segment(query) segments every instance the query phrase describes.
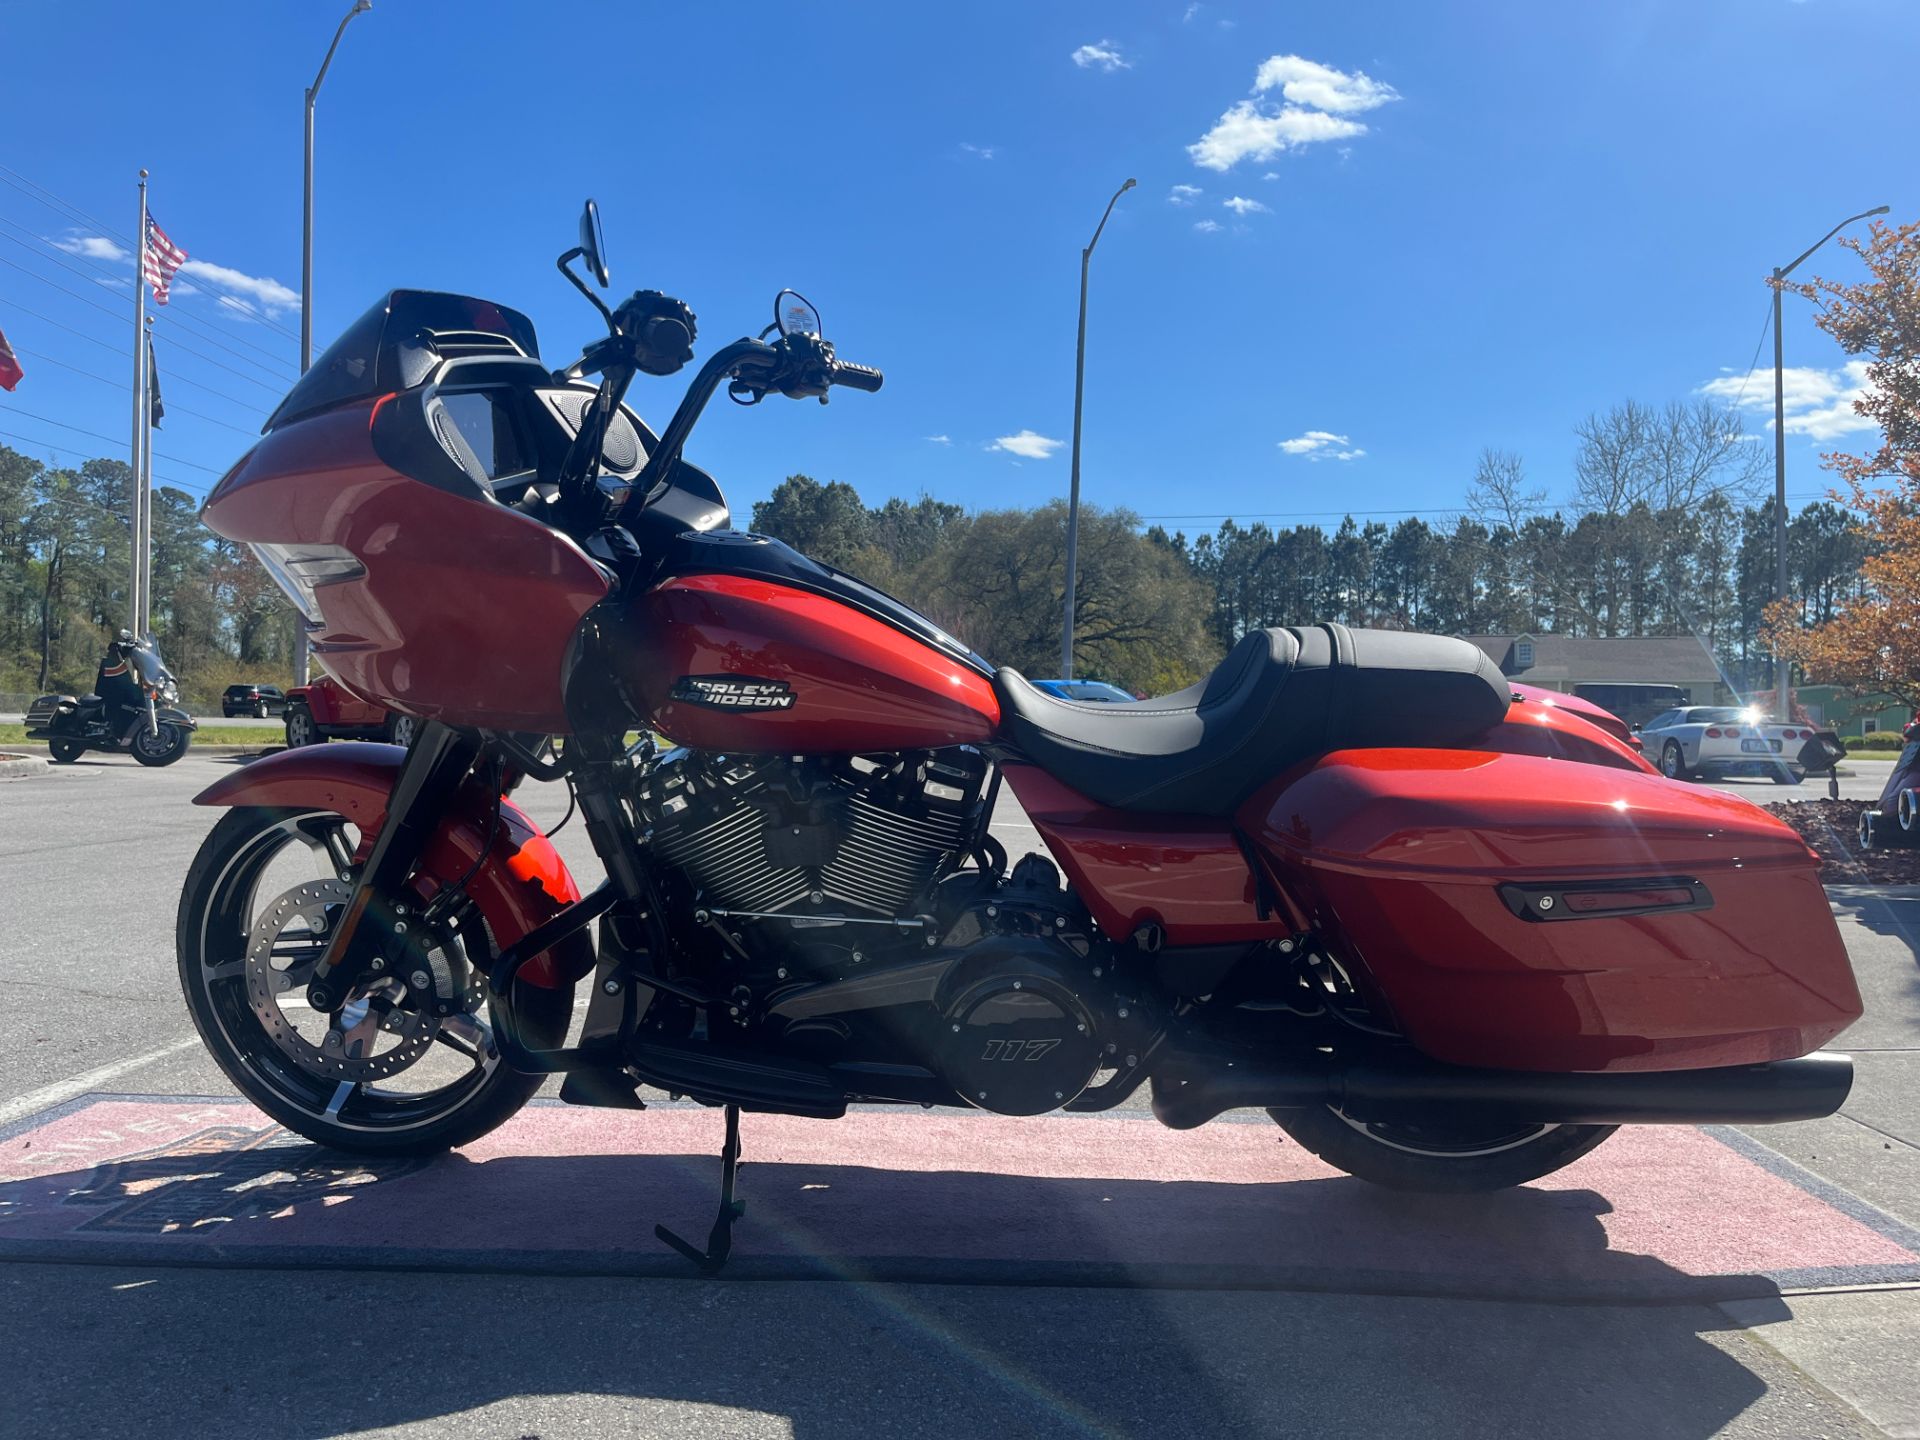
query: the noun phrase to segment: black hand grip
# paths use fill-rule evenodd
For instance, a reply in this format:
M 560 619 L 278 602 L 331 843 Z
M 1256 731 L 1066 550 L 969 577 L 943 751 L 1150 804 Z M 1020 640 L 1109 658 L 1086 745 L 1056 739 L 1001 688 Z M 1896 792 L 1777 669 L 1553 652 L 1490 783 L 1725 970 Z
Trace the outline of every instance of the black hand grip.
M 877 392 L 882 388 L 884 377 L 882 372 L 874 368 L 835 360 L 831 382 L 837 386 L 845 386 L 870 393 Z

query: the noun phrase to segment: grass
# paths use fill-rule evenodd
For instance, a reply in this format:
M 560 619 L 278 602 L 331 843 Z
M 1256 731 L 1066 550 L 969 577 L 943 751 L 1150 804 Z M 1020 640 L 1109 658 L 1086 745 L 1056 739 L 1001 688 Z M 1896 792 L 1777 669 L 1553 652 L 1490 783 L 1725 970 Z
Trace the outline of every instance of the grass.
M 279 731 L 268 729 L 203 724 L 194 734 L 193 743 L 209 745 L 240 745 L 266 747 L 283 743 L 283 737 Z M 0 724 L 0 744 L 22 744 L 41 745 L 44 741 L 27 741 L 25 737 L 26 728 L 23 723 Z

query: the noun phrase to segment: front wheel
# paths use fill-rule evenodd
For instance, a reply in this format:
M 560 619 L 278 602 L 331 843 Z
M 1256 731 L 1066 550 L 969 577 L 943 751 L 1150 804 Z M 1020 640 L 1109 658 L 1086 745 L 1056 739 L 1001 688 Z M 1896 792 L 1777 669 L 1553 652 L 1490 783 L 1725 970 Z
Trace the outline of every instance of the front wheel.
M 1520 1185 L 1562 1169 L 1600 1145 L 1617 1127 L 1609 1125 L 1545 1125 L 1474 1119 L 1469 1112 L 1449 1126 L 1416 1126 L 1357 1121 L 1325 1106 L 1317 1109 L 1269 1110 L 1269 1114 L 1292 1139 L 1333 1167 L 1362 1180 L 1392 1189 L 1432 1193 L 1463 1193 L 1493 1191 Z
M 387 962 L 328 1015 L 305 1004 L 306 989 L 355 883 L 362 836 L 351 821 L 331 812 L 249 807 L 232 810 L 213 828 L 189 871 L 177 922 L 178 967 L 188 1010 L 208 1051 L 243 1095 L 280 1124 L 319 1144 L 365 1155 L 431 1155 L 476 1139 L 501 1125 L 532 1097 L 544 1077 L 512 1071 L 497 1053 L 483 967 L 493 946 L 477 910 L 467 904 L 440 922 L 428 922 L 415 896 L 376 897 L 364 923 L 382 926 L 378 952 Z M 571 1012 L 572 986 L 543 989 L 520 983 L 511 998 L 521 1040 L 538 1049 L 562 1044 Z
M 83 742 L 68 738 L 53 737 L 48 740 L 50 760 L 57 764 L 71 764 L 78 760 L 86 751 L 87 747 Z
M 390 713 L 386 723 L 387 739 L 389 743 L 410 748 L 418 732 L 418 722 L 414 717 L 396 713 Z
M 318 743 L 321 737 L 311 713 L 305 706 L 289 706 L 283 716 L 287 749 L 298 748 Z
M 172 764 L 186 754 L 191 742 L 191 732 L 182 726 L 160 725 L 157 731 L 142 727 L 131 743 L 131 753 L 138 763 L 151 767 L 160 767 Z

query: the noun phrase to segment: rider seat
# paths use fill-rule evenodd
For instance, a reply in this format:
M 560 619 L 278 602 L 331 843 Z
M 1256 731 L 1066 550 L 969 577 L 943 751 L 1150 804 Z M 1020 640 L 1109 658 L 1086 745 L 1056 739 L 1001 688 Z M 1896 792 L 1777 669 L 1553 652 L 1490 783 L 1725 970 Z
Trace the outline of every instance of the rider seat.
M 1169 696 L 1129 703 L 1073 702 L 1047 695 L 1010 668 L 997 671 L 995 682 L 1007 735 L 1025 758 L 1086 796 L 1112 809 L 1229 816 L 1256 788 L 1301 761 L 1334 749 L 1456 745 L 1502 721 L 1511 701 L 1511 688 L 1494 661 L 1472 643 L 1450 637 L 1325 625 L 1251 631 L 1204 681 Z

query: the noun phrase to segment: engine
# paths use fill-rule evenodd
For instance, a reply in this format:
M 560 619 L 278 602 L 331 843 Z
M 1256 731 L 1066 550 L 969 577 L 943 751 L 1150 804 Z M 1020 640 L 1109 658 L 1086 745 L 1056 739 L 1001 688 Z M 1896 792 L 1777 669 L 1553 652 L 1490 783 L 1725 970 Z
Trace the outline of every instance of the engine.
M 807 758 L 730 757 L 683 751 L 668 756 L 650 773 L 640 807 L 658 858 L 685 876 L 695 905 L 745 934 L 757 920 L 815 929 L 848 922 L 903 921 L 900 930 L 927 928 L 933 886 L 974 844 L 982 829 L 983 790 L 989 763 L 976 751 L 960 749 L 932 755 Z
M 963 1100 L 1001 1113 L 1031 1114 L 1058 1107 L 1082 1092 L 1101 1068 L 1131 1064 L 1129 1004 L 1085 914 L 1047 858 L 1033 854 L 1004 874 L 998 848 L 984 838 L 990 761 L 968 748 L 900 756 L 742 757 L 677 750 L 651 769 L 635 802 L 683 912 L 712 933 L 718 963 L 733 976 L 730 1015 L 797 1057 L 835 1069 L 856 1093 L 865 1079 L 877 1098 Z

